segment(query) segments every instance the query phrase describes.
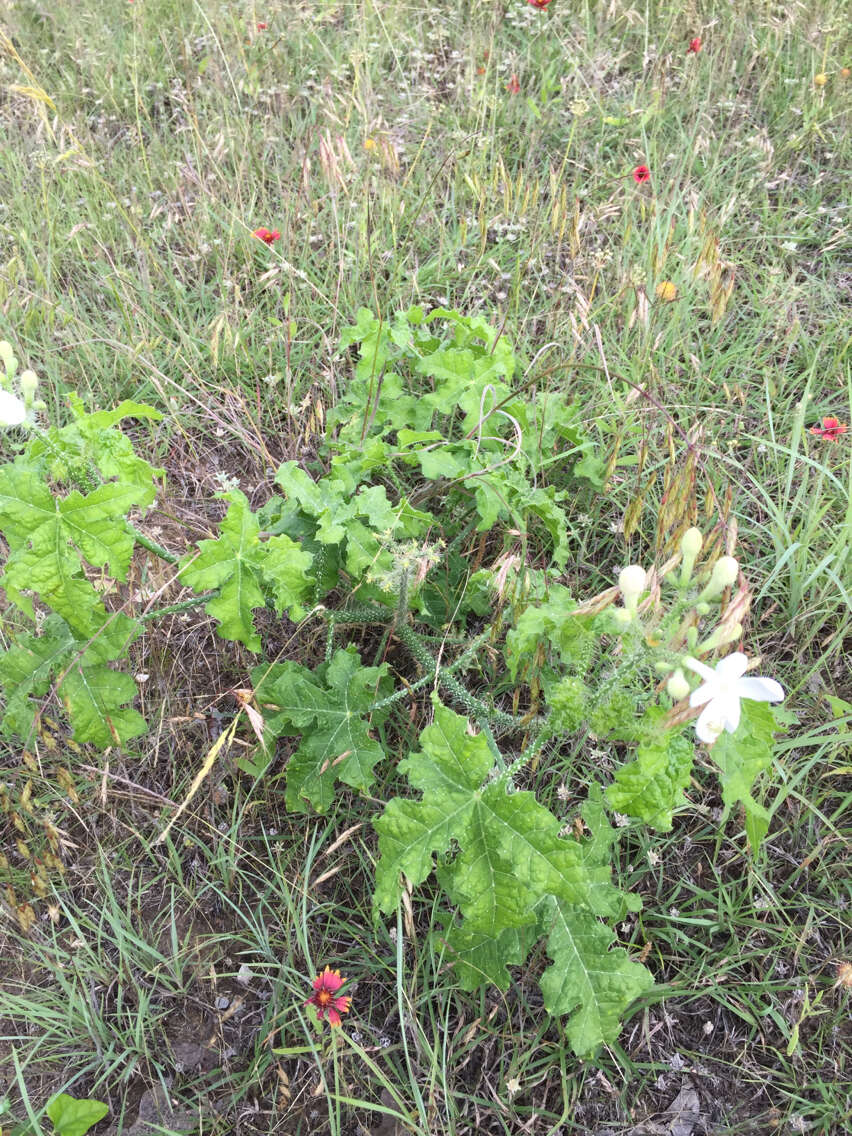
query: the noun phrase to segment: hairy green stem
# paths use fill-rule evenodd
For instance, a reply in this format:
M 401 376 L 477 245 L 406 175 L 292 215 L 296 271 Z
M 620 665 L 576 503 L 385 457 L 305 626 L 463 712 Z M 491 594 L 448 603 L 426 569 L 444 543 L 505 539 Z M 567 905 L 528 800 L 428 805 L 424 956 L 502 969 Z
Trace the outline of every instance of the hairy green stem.
M 185 611 L 205 603 L 219 593 L 215 590 L 174 604 L 145 613 L 137 618 L 140 622 L 153 620 L 160 617 Z
M 525 727 L 521 720 L 500 710 L 493 709 L 474 696 L 432 656 L 419 637 L 406 623 L 396 627 L 396 634 L 417 661 L 437 678 L 438 684 L 451 694 L 464 708 L 469 715 L 479 721 L 483 719 L 491 725 L 496 732 L 501 733 L 516 731 Z
M 397 691 L 376 703 L 370 709 L 371 713 L 376 710 L 383 709 L 400 701 L 411 694 L 434 681 L 434 673 L 427 673 L 413 683 Z M 470 643 L 465 651 L 443 669 L 446 674 L 459 669 L 467 663 L 470 658 L 490 635 L 490 630 L 483 633 Z
M 131 524 L 127 522 L 128 527 L 132 535 L 135 542 L 158 556 L 167 562 L 173 564 L 179 563 L 181 557 L 172 553 L 167 549 L 142 533 Z

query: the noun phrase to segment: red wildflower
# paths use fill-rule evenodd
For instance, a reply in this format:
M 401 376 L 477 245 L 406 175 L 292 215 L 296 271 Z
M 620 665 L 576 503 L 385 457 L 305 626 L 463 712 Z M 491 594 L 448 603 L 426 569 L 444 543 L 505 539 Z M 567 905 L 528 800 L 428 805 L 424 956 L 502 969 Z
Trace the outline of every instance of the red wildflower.
M 341 978 L 339 970 L 332 971 L 327 965 L 323 972 L 313 980 L 313 995 L 305 1001 L 305 1005 L 311 1004 L 315 1006 L 317 1011 L 317 1017 L 321 1020 L 326 1013 L 330 1024 L 333 1027 L 341 1025 L 341 1014 L 349 1011 L 351 998 L 347 996 L 340 996 L 336 993 L 347 979 Z
M 263 227 L 261 227 L 253 231 L 252 235 L 269 245 L 280 239 L 281 233 L 277 230 L 271 231 Z
M 545 10 L 550 2 L 550 0 L 528 0 L 528 4 L 539 10 Z
M 700 37 L 695 37 L 690 42 L 687 50 L 687 54 L 697 54 L 701 50 L 702 42 Z
M 641 184 L 650 180 L 652 174 L 646 165 L 639 165 L 634 169 L 632 177 L 637 184 Z
M 828 441 L 836 442 L 841 435 L 846 433 L 849 429 L 848 425 L 840 422 L 836 417 L 831 416 L 823 417 L 821 426 L 815 426 L 810 428 L 810 433 L 820 437 Z
M 510 93 L 515 94 L 519 93 L 521 89 L 519 81 L 516 74 L 513 73 L 509 81 L 506 86 L 506 90 Z
M 268 29 L 268 22 L 257 22 L 256 27 L 257 31 L 263 31 Z

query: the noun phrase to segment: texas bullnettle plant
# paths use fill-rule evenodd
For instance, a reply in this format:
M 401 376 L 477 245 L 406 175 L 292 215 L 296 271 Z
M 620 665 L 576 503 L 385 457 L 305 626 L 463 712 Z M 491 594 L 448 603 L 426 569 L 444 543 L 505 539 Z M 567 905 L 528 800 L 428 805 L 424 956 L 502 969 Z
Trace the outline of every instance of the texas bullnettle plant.
M 777 682 L 745 676 L 748 658 L 735 650 L 751 596 L 737 562 L 724 552 L 722 525 L 705 537 L 685 519 L 666 564 L 624 567 L 613 587 L 593 597 L 577 597 L 562 583 L 571 555 L 565 499 L 601 490 L 604 468 L 577 405 L 521 375 L 511 340 L 478 317 L 412 308 L 386 321 L 363 309 L 342 338 L 354 372 L 328 417 L 323 466 L 309 472 L 288 460 L 274 474 L 275 491 L 258 511 L 236 485 L 218 494 L 225 512 L 216 536 L 188 549 L 165 549 L 146 534 L 146 515 L 163 483 L 163 472 L 138 455 L 120 426 L 126 419 L 159 419 L 158 411 L 132 402 L 91 413 L 73 396 L 68 424 L 44 426 L 32 376 L 26 387 L 8 344 L 2 347 L 6 370 L 0 407 L 19 453 L 0 470 L 0 526 L 9 550 L 1 582 L 7 598 L 0 672 L 5 698 L 2 732 L 31 744 L 52 694 L 62 700 L 76 743 L 124 747 L 148 728 L 134 704 L 140 633 L 156 616 L 202 604 L 222 639 L 241 643 L 257 660 L 239 693 L 250 750 L 239 761 L 244 773 L 261 777 L 274 758 L 278 737 L 298 739 L 286 766 L 286 807 L 297 813 L 325 812 L 343 784 L 361 794 L 378 835 L 374 906 L 377 921 L 433 875 L 447 899 L 440 936 L 463 988 L 509 984 L 508 966 L 522 964 L 541 939 L 551 962 L 539 979 L 547 1011 L 564 1017 L 574 1051 L 587 1056 L 615 1038 L 629 1004 L 653 986 L 652 973 L 615 943 L 614 924 L 642 904 L 612 882 L 611 859 L 627 819 L 667 832 L 693 775 L 697 741 L 709 746 L 724 804 L 722 823 L 739 803 L 752 849 L 757 850 L 770 822 L 754 784 L 771 763 Z M 568 826 L 521 786 L 529 768 L 556 766 L 561 748 L 588 740 L 624 758 L 606 784 L 590 759 L 582 816 Z M 263 657 L 263 610 L 294 621 L 325 622 L 326 658 L 317 668 Z M 166 606 L 133 619 L 125 612 L 128 571 L 133 558 L 161 558 L 174 566 L 177 585 Z M 378 810 L 371 795 L 380 764 L 387 781 L 396 709 L 426 708 L 417 747 L 396 769 L 398 794 Z M 378 648 L 370 663 L 347 640 L 353 627 L 371 629 Z

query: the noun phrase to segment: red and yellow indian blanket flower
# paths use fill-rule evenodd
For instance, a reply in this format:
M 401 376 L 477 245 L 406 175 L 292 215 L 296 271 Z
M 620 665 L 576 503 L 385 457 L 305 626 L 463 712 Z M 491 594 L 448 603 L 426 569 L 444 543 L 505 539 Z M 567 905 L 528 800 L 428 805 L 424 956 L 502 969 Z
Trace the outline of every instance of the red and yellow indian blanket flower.
M 849 429 L 848 425 L 841 422 L 835 417 L 831 416 L 827 416 L 822 418 L 822 425 L 810 427 L 810 433 L 829 441 L 836 442 L 840 436 L 846 433 Z
M 323 972 L 313 980 L 313 987 L 314 993 L 306 1000 L 305 1005 L 310 1004 L 316 1006 L 317 1016 L 321 1021 L 326 1013 L 331 1027 L 341 1026 L 341 1014 L 348 1013 L 351 1001 L 351 997 L 336 995 L 338 991 L 346 981 L 337 970 L 332 971 L 327 965 Z
M 263 227 L 261 227 L 253 231 L 252 235 L 270 246 L 275 241 L 279 240 L 281 235 L 278 230 L 273 230 L 271 231 Z

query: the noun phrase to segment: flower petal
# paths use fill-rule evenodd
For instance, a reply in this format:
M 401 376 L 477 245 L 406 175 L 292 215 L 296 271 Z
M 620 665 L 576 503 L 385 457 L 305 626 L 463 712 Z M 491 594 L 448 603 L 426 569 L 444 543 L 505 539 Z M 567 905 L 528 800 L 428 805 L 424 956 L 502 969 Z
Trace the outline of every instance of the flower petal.
M 745 672 L 748 665 L 748 657 L 742 652 L 736 651 L 722 659 L 716 666 L 716 673 L 726 680 L 737 679 L 741 677 Z
M 741 678 L 737 684 L 736 690 L 739 697 L 753 700 L 774 702 L 783 700 L 785 696 L 783 688 L 776 680 L 763 676 Z
M 692 692 L 689 699 L 689 705 L 693 707 L 705 704 L 718 695 L 718 686 L 712 682 L 707 682 L 702 685 Z
M 714 682 L 716 679 L 715 671 L 711 668 L 698 660 L 691 657 L 685 657 L 682 661 L 686 667 L 696 673 L 709 682 Z
M 718 711 L 717 701 L 713 700 L 705 707 L 695 724 L 696 733 L 700 741 L 706 744 L 713 744 L 718 738 L 724 727 Z
M 725 728 L 729 733 L 734 733 L 740 722 L 741 714 L 740 699 L 734 694 L 728 694 L 717 700 L 719 710 L 724 722 Z

